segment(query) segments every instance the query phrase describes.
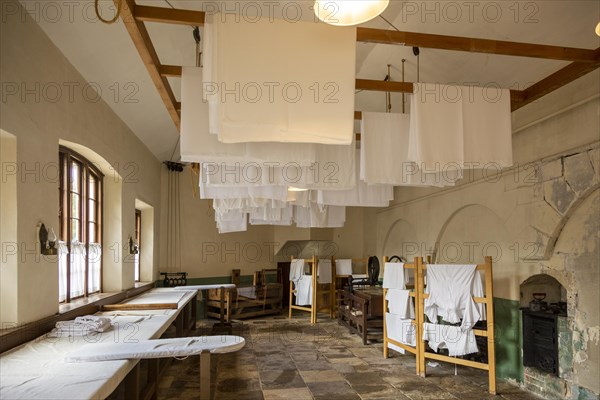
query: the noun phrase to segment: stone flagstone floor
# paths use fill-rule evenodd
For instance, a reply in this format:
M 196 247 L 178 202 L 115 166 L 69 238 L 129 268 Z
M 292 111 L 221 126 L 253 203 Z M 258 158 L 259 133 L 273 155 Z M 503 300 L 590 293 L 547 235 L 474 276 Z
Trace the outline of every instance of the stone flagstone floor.
M 401 355 L 392 351 L 389 360 L 382 357 L 382 343 L 375 343 L 364 347 L 358 336 L 350 334 L 347 330 L 328 318 L 321 318 L 316 326 L 309 325 L 308 313 L 301 313 L 290 320 L 282 317 L 248 320 L 234 326 L 233 334 L 245 337 L 247 342 L 244 349 L 235 353 L 212 356 L 214 400 L 272 400 L 285 399 L 296 400 L 313 399 L 322 400 L 397 399 L 423 400 L 452 399 L 498 399 L 521 400 L 538 398 L 506 382 L 498 381 L 498 397 L 487 394 L 487 374 L 483 371 L 459 366 L 455 377 L 454 366 L 443 364 L 434 368 L 428 368 L 428 378 L 422 378 L 415 375 L 415 360 L 413 355 Z M 199 395 L 198 357 L 191 357 L 182 361 L 174 361 L 163 376 L 159 385 L 159 399 L 197 399 Z M 200 321 L 196 335 L 211 333 L 206 321 Z

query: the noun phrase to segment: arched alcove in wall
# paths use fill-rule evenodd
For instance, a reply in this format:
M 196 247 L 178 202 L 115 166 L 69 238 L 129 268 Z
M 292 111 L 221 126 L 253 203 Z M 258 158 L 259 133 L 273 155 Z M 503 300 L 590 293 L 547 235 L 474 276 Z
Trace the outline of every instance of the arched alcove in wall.
M 597 308 L 600 303 L 600 190 L 596 189 L 583 199 L 579 203 L 562 229 L 555 246 L 553 256 L 548 262 L 546 273 L 550 274 L 567 287 L 567 298 L 569 319 L 573 332 L 573 377 L 574 383 L 592 390 L 596 393 L 600 392 L 600 383 L 597 378 L 600 367 L 600 344 L 598 333 L 600 329 L 600 316 Z
M 102 292 L 116 292 L 123 289 L 123 264 L 126 250 L 127 238 L 124 234 L 122 208 L 123 201 L 122 196 L 122 187 L 123 179 L 114 167 L 103 157 L 88 147 L 61 139 L 59 144 L 78 153 L 94 164 L 103 174 L 103 193 L 102 250 L 103 254 L 102 261 Z M 130 267 L 132 276 L 134 270 Z
M 0 263 L 0 328 L 17 322 L 18 306 L 18 284 L 18 252 L 17 225 L 17 179 L 18 175 L 17 152 L 17 137 L 0 129 L 0 163 L 2 176 L 0 180 L 0 232 L 0 241 L 2 257 Z
M 473 204 L 461 208 L 452 214 L 443 226 L 435 245 L 434 262 L 439 263 L 456 263 L 465 264 L 482 263 L 485 256 L 491 256 L 493 260 L 494 286 L 494 296 L 508 299 L 519 300 L 519 285 L 530 274 L 518 267 L 518 249 L 523 246 L 512 239 L 501 218 L 490 209 L 482 205 Z
M 403 219 L 399 219 L 392 224 L 388 231 L 384 240 L 383 251 L 383 255 L 390 257 L 394 255 L 401 256 L 410 261 L 417 256 L 422 256 L 426 255 L 423 253 L 425 245 L 418 242 L 415 229 L 410 223 Z

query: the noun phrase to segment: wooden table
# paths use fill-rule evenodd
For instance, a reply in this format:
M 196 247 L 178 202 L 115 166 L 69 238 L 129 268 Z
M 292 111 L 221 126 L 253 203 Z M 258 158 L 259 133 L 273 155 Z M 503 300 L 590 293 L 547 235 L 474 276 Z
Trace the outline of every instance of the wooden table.
M 347 327 L 352 332 L 359 334 L 363 340 L 363 344 L 367 344 L 368 334 L 372 335 L 383 336 L 383 289 L 380 287 L 367 287 L 365 288 L 354 288 L 352 292 L 345 290 L 338 291 L 338 322 Z

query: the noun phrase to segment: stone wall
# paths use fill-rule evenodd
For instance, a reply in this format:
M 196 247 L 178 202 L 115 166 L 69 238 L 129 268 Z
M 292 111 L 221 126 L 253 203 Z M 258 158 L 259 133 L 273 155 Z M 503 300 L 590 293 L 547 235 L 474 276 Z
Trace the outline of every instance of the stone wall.
M 377 214 L 377 255 L 401 254 L 409 258 L 432 255 L 435 262 L 470 263 L 482 261 L 485 255 L 492 255 L 494 264 L 494 292 L 497 322 L 497 365 L 499 377 L 523 381 L 523 370 L 521 357 L 520 284 L 533 275 L 548 274 L 557 279 L 568 291 L 569 318 L 567 322 L 573 336 L 572 355 L 572 374 L 565 374 L 564 399 L 600 393 L 598 355 L 599 263 L 598 189 L 600 180 L 599 103 L 598 97 L 524 129 L 513 136 L 514 167 L 500 172 L 494 168 L 469 174 L 454 188 L 439 189 L 397 188 L 395 203 Z

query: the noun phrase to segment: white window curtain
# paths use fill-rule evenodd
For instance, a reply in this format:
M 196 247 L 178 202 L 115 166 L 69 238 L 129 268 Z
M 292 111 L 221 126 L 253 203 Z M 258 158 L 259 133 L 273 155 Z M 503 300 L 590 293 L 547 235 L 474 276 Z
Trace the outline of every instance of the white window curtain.
M 71 263 L 70 268 L 70 297 L 73 298 L 83 296 L 85 292 L 85 282 L 86 260 L 86 253 L 85 244 L 77 241 L 71 242 L 71 255 L 70 259 Z
M 67 296 L 67 267 L 69 260 L 69 252 L 68 247 L 65 242 L 59 240 L 58 245 L 58 264 L 59 286 L 59 302 L 65 301 Z
M 100 284 L 101 258 L 102 252 L 101 245 L 97 243 L 90 243 L 88 247 L 89 272 L 88 281 L 88 293 L 92 293 L 96 292 L 100 290 Z

